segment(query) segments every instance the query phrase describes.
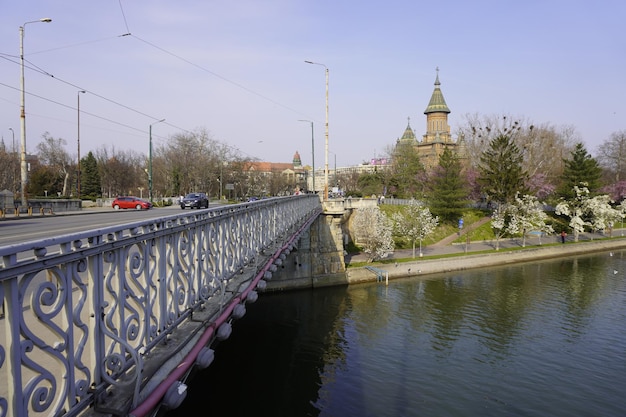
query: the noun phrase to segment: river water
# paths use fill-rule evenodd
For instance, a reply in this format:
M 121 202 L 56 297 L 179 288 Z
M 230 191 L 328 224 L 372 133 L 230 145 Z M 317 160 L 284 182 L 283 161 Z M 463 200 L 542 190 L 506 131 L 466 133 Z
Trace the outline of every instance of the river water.
M 255 304 L 249 304 L 246 317 L 234 323 L 232 337 L 216 346 L 215 363 L 190 379 L 187 399 L 178 409 L 167 413 L 168 417 L 197 415 L 218 416 L 322 416 L 331 417 L 430 416 L 523 416 L 527 417 L 626 416 L 626 251 L 444 274 L 377 283 L 261 295 Z

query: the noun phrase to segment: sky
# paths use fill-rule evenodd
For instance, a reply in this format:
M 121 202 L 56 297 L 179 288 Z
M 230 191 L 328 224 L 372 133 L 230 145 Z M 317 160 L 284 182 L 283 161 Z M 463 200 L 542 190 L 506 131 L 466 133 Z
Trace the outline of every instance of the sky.
M 69 155 L 77 156 L 79 138 L 81 157 L 104 146 L 148 155 L 150 129 L 154 146 L 165 145 L 171 136 L 204 130 L 212 137 L 248 157 L 271 162 L 291 162 L 297 150 L 304 165 L 311 165 L 314 150 L 316 168 L 325 164 L 326 68 L 328 72 L 329 111 L 328 160 L 330 168 L 354 165 L 384 156 L 410 123 L 418 138 L 426 131 L 425 111 L 433 91 L 438 67 L 442 91 L 451 113 L 448 118 L 454 138 L 468 115 L 506 115 L 540 125 L 573 128 L 591 153 L 614 132 L 626 130 L 626 37 L 623 33 L 626 4 L 623 0 L 458 0 L 436 1 L 394 0 L 222 0 L 98 0 L 0 0 L 0 134 L 8 148 L 20 145 L 20 26 L 24 27 L 26 138 L 28 152 L 33 154 L 44 133 L 66 140 Z M 37 22 L 42 18 L 52 18 L 50 23 Z

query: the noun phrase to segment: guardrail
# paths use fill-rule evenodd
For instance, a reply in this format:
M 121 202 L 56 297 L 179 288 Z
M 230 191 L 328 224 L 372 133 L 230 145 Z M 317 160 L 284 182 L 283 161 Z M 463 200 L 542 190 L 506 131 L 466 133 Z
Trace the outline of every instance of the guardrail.
M 180 361 L 178 355 L 195 353 L 199 366 L 209 366 L 211 353 L 205 349 L 218 337 L 228 337 L 228 327 L 217 326 L 242 313 L 240 305 L 255 298 L 254 290 L 270 277 L 269 264 L 280 260 L 274 250 L 283 250 L 285 241 L 291 241 L 306 222 L 310 223 L 321 211 L 319 197 L 306 195 L 263 200 L 257 202 L 199 211 L 8 246 L 0 247 L 0 299 L 4 307 L 0 319 L 0 416 L 75 416 L 84 414 L 145 415 L 155 406 L 154 402 L 169 399 L 166 394 L 177 391 L 178 385 L 163 386 Z

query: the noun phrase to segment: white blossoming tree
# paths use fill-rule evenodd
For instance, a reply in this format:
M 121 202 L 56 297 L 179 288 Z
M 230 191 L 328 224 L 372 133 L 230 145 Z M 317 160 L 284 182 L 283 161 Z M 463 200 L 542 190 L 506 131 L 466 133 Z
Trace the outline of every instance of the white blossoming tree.
M 392 216 L 394 223 L 394 227 L 397 233 L 406 237 L 412 241 L 412 255 L 415 259 L 415 243 L 419 240 L 419 257 L 423 256 L 422 251 L 422 242 L 424 238 L 433 233 L 439 222 L 439 218 L 432 215 L 428 207 L 412 199 L 403 211 L 394 213 Z
M 555 212 L 558 215 L 564 215 L 570 218 L 570 226 L 574 232 L 574 239 L 577 243 L 580 233 L 584 232 L 584 227 L 588 226 L 594 231 L 598 231 L 613 227 L 614 223 L 622 218 L 624 213 L 623 208 L 613 208 L 611 205 L 612 201 L 608 195 L 601 195 L 591 198 L 587 187 L 581 187 L 575 186 L 574 189 L 576 196 L 572 200 L 560 202 L 556 207 Z
M 555 208 L 555 213 L 558 215 L 563 215 L 570 218 L 569 226 L 571 227 L 574 233 L 574 241 L 578 242 L 580 233 L 584 232 L 584 227 L 591 225 L 582 217 L 585 215 L 587 200 L 590 200 L 588 188 L 584 186 L 582 187 L 574 186 L 575 197 L 570 200 L 559 202 Z
M 394 251 L 394 244 L 392 236 L 393 224 L 391 220 L 377 207 L 359 208 L 354 214 L 353 227 L 357 244 L 362 247 L 364 253 L 368 254 L 368 262 L 384 258 Z
M 494 211 L 492 214 L 491 226 L 493 230 L 496 241 L 495 251 L 499 250 L 499 244 L 502 237 L 506 232 L 506 223 L 508 211 L 508 205 L 504 204 L 500 204 Z
M 614 224 L 622 218 L 622 213 L 621 209 L 612 207 L 612 201 L 608 195 L 599 195 L 588 200 L 587 205 L 587 212 L 591 215 L 590 226 L 593 231 L 603 231 L 607 229 L 612 230 Z
M 536 231 L 550 234 L 554 232 L 553 228 L 545 223 L 549 216 L 545 212 L 535 196 L 527 195 L 522 196 L 521 199 L 518 194 L 515 198 L 515 202 L 508 207 L 510 219 L 506 229 L 511 235 L 522 234 L 522 247 L 525 247 L 525 241 L 527 233 L 531 231 Z

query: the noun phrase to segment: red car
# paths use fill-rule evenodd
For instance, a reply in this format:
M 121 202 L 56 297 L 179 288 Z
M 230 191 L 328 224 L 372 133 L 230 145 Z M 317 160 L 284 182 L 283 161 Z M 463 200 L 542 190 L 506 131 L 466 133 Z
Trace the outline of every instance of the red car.
M 119 196 L 112 202 L 112 206 L 115 210 L 124 209 L 137 209 L 135 210 L 147 209 L 145 210 L 152 208 L 152 204 L 148 201 L 136 197 L 130 196 Z

